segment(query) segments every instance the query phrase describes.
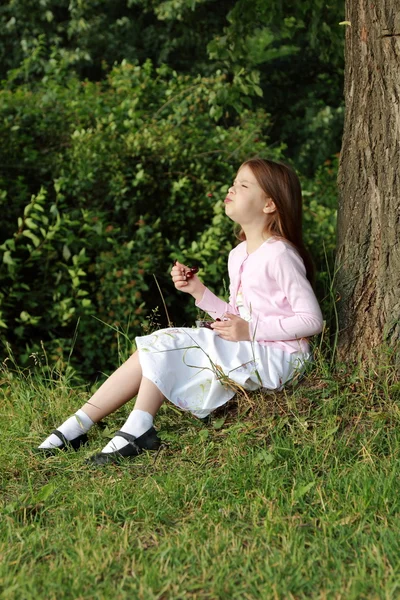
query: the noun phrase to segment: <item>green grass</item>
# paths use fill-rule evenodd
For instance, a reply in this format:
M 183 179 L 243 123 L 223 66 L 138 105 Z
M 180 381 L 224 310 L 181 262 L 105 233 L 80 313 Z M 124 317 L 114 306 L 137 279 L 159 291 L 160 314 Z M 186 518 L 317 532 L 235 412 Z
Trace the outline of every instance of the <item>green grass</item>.
M 158 454 L 144 454 L 127 464 L 94 469 L 86 467 L 83 459 L 104 446 L 107 436 L 122 424 L 130 409 L 129 405 L 107 419 L 107 429 L 93 428 L 88 449 L 44 459 L 31 452 L 45 436 L 88 398 L 85 390 L 43 368 L 29 374 L 5 366 L 2 371 L 0 474 L 1 479 L 0 532 L 0 598 L 5 599 L 138 599 L 142 600 L 191 599 L 385 599 L 400 598 L 400 434 L 399 387 L 386 364 L 379 372 L 348 374 L 339 370 L 333 376 L 322 361 L 298 388 L 267 396 L 253 395 L 254 408 L 242 397 L 218 412 L 209 427 L 165 404 L 155 422 L 166 445 Z

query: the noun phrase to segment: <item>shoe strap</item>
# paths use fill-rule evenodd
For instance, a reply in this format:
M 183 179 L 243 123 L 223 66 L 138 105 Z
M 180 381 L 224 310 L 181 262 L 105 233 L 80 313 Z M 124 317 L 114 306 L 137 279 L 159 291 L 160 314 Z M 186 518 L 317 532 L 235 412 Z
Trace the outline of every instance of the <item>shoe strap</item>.
M 60 439 L 60 440 L 65 446 L 69 445 L 70 442 L 67 439 L 59 430 L 53 430 L 51 433 L 53 434 Z
M 139 446 L 137 445 L 136 440 L 137 438 L 134 436 L 128 433 L 121 431 L 117 431 L 114 435 L 114 437 L 118 436 L 121 437 L 126 440 L 130 444 L 139 450 L 141 450 Z

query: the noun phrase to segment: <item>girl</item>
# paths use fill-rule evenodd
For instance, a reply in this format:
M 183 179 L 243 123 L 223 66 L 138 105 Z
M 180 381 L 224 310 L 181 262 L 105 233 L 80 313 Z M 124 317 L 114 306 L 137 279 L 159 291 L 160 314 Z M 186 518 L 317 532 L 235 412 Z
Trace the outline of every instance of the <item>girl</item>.
M 77 449 L 87 442 L 87 432 L 90 427 L 137 395 L 136 403 L 125 424 L 102 450 L 88 460 L 93 464 L 105 464 L 138 455 L 144 450 L 158 449 L 160 441 L 153 426 L 153 419 L 166 398 L 179 407 L 202 419 L 233 397 L 235 383 L 249 391 L 261 388 L 280 390 L 311 358 L 307 338 L 321 332 L 323 323 L 320 309 L 312 288 L 313 266 L 302 240 L 302 199 L 300 183 L 294 171 L 285 165 L 262 159 L 251 159 L 242 164 L 224 202 L 227 216 L 241 226 L 239 238 L 243 241 L 229 253 L 230 298 L 228 304 L 215 296 L 187 266 L 176 262 L 170 273 L 176 289 L 192 295 L 198 307 L 215 319 L 209 328 L 168 328 L 136 339 L 137 351 L 116 371 L 112 374 L 87 403 L 47 438 L 38 449 L 46 454 L 69 448 Z

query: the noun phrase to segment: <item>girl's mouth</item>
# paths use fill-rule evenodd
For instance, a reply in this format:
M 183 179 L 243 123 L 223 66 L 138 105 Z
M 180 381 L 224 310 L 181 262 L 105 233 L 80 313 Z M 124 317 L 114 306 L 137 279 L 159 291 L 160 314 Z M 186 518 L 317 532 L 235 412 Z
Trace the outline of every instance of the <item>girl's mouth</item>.
M 226 197 L 224 201 L 225 205 L 226 204 L 230 202 L 233 202 L 231 201 L 233 200 L 228 197 Z

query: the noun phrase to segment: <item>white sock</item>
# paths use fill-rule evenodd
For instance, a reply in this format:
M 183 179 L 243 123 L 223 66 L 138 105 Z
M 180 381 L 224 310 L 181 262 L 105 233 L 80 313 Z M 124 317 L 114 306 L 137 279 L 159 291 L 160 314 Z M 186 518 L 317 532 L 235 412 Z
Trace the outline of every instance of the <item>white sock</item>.
M 135 408 L 130 414 L 126 422 L 120 430 L 126 433 L 128 433 L 136 437 L 140 436 L 153 426 L 153 417 L 150 413 Z M 116 436 L 103 448 L 102 453 L 108 453 L 116 451 L 127 445 L 128 443 L 125 439 L 119 436 Z
M 59 427 L 57 429 L 70 441 L 87 432 L 94 424 L 94 423 L 86 413 L 79 409 L 75 414 L 68 419 Z M 55 435 L 51 434 L 38 448 L 50 448 L 62 446 L 62 441 Z

